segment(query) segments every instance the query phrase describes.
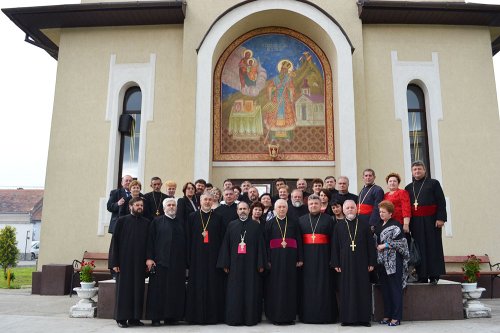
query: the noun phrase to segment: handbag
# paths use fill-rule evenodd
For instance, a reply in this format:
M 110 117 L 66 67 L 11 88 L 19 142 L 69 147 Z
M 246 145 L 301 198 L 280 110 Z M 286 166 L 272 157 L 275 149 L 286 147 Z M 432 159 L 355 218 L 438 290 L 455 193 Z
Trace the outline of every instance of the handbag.
M 409 259 L 408 265 L 411 266 L 419 266 L 421 261 L 421 255 L 418 246 L 416 242 L 412 236 L 410 236 L 409 251 L 410 258 Z

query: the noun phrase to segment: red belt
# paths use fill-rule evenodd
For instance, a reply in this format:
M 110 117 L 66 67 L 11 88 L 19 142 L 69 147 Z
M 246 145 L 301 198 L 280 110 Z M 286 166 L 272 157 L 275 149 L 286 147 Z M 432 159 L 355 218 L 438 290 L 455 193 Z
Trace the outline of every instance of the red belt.
M 304 234 L 303 237 L 303 243 L 306 244 L 329 244 L 330 240 L 328 236 L 324 234 L 314 234 L 314 239 L 312 238 L 313 234 Z
M 373 205 L 365 204 L 358 204 L 358 214 L 363 215 L 369 215 L 372 213 L 373 209 Z
M 412 216 L 420 217 L 431 216 L 436 215 L 437 209 L 437 205 L 417 206 L 417 208 L 416 210 L 414 205 L 412 205 L 411 208 Z
M 297 242 L 295 239 L 291 238 L 285 238 L 285 240 L 284 240 L 286 243 L 285 247 L 282 246 L 283 239 L 279 238 L 280 239 L 271 239 L 270 242 L 270 248 L 273 249 L 282 248 L 297 248 Z

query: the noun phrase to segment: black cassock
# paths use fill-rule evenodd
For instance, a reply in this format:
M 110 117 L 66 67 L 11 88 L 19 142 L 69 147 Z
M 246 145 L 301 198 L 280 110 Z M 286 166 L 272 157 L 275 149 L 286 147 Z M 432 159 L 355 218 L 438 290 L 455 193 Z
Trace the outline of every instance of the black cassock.
M 202 324 L 215 324 L 224 320 L 224 271 L 216 267 L 220 248 L 224 234 L 224 229 L 221 216 L 213 211 L 206 213 L 200 210 L 190 214 L 187 221 L 187 240 L 189 273 L 187 290 L 186 309 L 185 320 L 191 323 Z M 203 236 L 202 218 L 204 224 L 207 225 L 208 239 Z
M 337 223 L 334 229 L 334 235 L 332 245 L 332 267 L 341 267 L 340 280 L 340 322 L 347 323 L 368 322 L 371 320 L 372 304 L 371 298 L 372 294 L 369 276 L 368 266 L 375 266 L 376 262 L 376 252 L 375 243 L 370 230 L 370 226 L 366 223 L 359 221 L 358 228 L 355 238 L 356 220 L 350 221 L 346 218 L 345 221 L 341 221 Z M 351 241 L 348 230 L 353 238 L 356 246 L 353 252 L 351 246 Z M 346 224 L 349 222 L 349 231 Z
M 445 269 L 444 256 L 442 242 L 442 228 L 436 228 L 435 224 L 437 220 L 447 221 L 446 202 L 445 197 L 439 181 L 429 178 L 424 178 L 419 180 L 413 179 L 413 182 L 407 185 L 405 189 L 409 192 L 412 215 L 410 223 L 410 231 L 419 248 L 421 256 L 421 261 L 420 265 L 416 267 L 418 279 L 437 278 L 441 275 L 445 274 Z M 418 205 L 416 211 L 414 204 L 416 195 Z
M 112 241 L 113 246 L 111 267 L 120 267 L 120 273 L 117 274 L 116 285 L 115 320 L 142 319 L 143 309 L 146 265 L 146 248 L 150 221 L 142 216 L 127 215 L 118 219 Z
M 157 192 L 151 191 L 153 192 L 145 193 L 144 197 L 147 207 L 147 211 L 145 210 L 144 216 L 152 221 L 156 218 L 164 215 L 163 204 L 163 200 L 169 196 L 161 192 Z
M 337 321 L 338 315 L 338 309 L 334 286 L 334 274 L 333 270 L 330 266 L 331 252 L 331 245 L 333 234 L 334 222 L 330 215 L 324 213 L 313 215 L 309 214 L 302 216 L 299 220 L 299 226 L 303 241 L 303 253 L 304 265 L 299 271 L 299 317 L 302 322 L 307 323 L 332 323 Z M 312 238 L 314 228 L 314 242 Z
M 225 322 L 230 325 L 255 325 L 261 320 L 262 314 L 262 273 L 257 272 L 259 268 L 264 268 L 267 261 L 265 245 L 262 230 L 258 222 L 249 219 L 242 221 L 238 219 L 230 222 L 227 229 L 221 248 L 217 266 L 220 268 L 229 268 L 226 296 L 226 311 Z M 241 247 L 242 237 L 244 237 L 245 249 L 244 254 Z
M 232 221 L 236 219 L 238 219 L 237 210 L 237 205 L 234 201 L 231 205 L 223 204 L 216 208 L 215 212 L 222 216 L 222 220 L 224 225 L 224 228 L 227 228 L 228 224 Z
M 281 220 L 276 217 L 266 222 L 265 230 L 265 238 L 268 261 L 271 265 L 270 269 L 265 281 L 265 309 L 266 317 L 273 322 L 278 323 L 288 323 L 295 320 L 297 313 L 297 272 L 296 263 L 302 260 L 302 241 L 299 230 L 297 220 L 292 218 L 287 218 L 287 227 L 285 230 L 286 219 Z M 286 229 L 285 247 L 282 246 L 283 239 L 278 224 L 284 234 Z
M 150 226 L 147 251 L 147 259 L 151 259 L 155 261 L 156 265 L 155 269 L 156 273 L 150 276 L 149 280 L 148 295 L 146 313 L 146 318 L 153 320 L 167 320 L 178 321 L 184 319 L 185 299 L 185 274 L 187 265 L 186 258 L 186 248 L 184 230 L 183 226 L 180 220 L 176 218 L 173 219 L 164 215 L 154 219 Z

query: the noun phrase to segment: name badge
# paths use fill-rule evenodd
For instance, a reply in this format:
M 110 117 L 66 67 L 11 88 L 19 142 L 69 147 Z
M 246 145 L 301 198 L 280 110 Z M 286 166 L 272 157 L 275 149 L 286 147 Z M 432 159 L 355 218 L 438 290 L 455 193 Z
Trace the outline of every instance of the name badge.
M 246 254 L 246 243 L 242 243 L 244 242 L 240 243 L 239 242 L 238 249 L 238 254 Z
M 205 233 L 203 242 L 205 243 L 209 243 L 209 235 L 208 230 L 205 230 Z

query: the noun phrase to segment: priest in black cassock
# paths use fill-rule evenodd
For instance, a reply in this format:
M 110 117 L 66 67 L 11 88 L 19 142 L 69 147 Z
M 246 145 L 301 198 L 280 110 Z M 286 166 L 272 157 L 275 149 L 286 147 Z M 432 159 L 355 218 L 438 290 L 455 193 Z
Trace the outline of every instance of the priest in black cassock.
M 441 236 L 443 227 L 447 219 L 446 202 L 442 188 L 438 180 L 426 176 L 426 169 L 425 164 L 421 161 L 416 161 L 412 163 L 412 173 L 413 179 L 412 183 L 408 184 L 405 189 L 409 193 L 412 215 L 410 222 L 410 228 L 411 234 L 418 245 L 421 256 L 421 263 L 416 268 L 419 282 L 426 283 L 437 284 L 441 274 L 445 274 L 444 256 Z
M 187 289 L 186 308 L 185 318 L 187 322 L 197 324 L 215 324 L 224 321 L 224 274 L 223 270 L 216 267 L 220 248 L 224 235 L 225 229 L 222 221 L 222 217 L 211 209 L 213 202 L 213 193 L 206 191 L 200 197 L 201 206 L 200 210 L 190 214 L 187 221 L 187 240 L 189 273 Z
M 273 324 L 280 325 L 288 325 L 293 324 L 297 314 L 297 267 L 303 266 L 302 251 L 302 241 L 297 220 L 287 216 L 288 205 L 286 201 L 282 199 L 278 199 L 275 203 L 274 211 L 276 216 L 267 222 L 265 228 L 265 237 L 267 252 L 269 273 L 265 282 L 265 312 L 266 316 Z
M 315 194 L 311 194 L 308 198 L 308 205 L 309 213 L 303 216 L 299 220 L 299 227 L 303 242 L 303 255 L 304 263 L 300 271 L 299 292 L 299 318 L 301 322 L 315 324 L 332 323 L 337 321 L 338 315 L 338 310 L 336 298 L 331 295 L 335 295 L 333 281 L 334 283 L 333 271 L 330 267 L 331 251 L 331 239 L 333 236 L 333 230 L 334 222 L 329 214 L 321 214 L 321 202 L 319 196 Z
M 217 267 L 224 269 L 228 276 L 226 295 L 226 309 L 225 322 L 229 325 L 244 325 L 251 326 L 256 324 L 261 321 L 262 313 L 262 274 L 267 261 L 263 234 L 259 223 L 251 219 L 249 205 L 245 202 L 238 203 L 238 212 L 239 218 L 229 223 L 220 251 Z
M 352 200 L 346 200 L 343 205 L 343 209 L 345 216 L 345 221 L 337 223 L 334 229 L 334 234 L 332 246 L 332 265 L 340 275 L 340 321 L 343 326 L 354 325 L 371 326 L 370 322 L 372 309 L 372 296 L 369 272 L 373 271 L 376 261 L 376 250 L 374 240 L 369 225 L 358 221 L 356 203 Z
M 153 191 L 145 194 L 144 197 L 146 204 L 147 212 L 146 210 L 144 216 L 152 221 L 154 218 L 164 216 L 163 204 L 163 200 L 169 196 L 161 192 L 162 182 L 161 178 L 154 176 L 156 177 L 152 177 L 150 185 Z
M 222 220 L 225 228 L 227 228 L 228 224 L 232 221 L 238 218 L 237 210 L 236 195 L 232 187 L 231 188 L 225 189 L 223 193 L 224 200 L 219 207 L 216 208 L 215 212 L 222 216 Z
M 145 281 L 146 265 L 146 248 L 150 221 L 142 216 L 143 212 L 143 199 L 139 197 L 130 199 L 129 204 L 130 214 L 119 218 L 117 222 L 112 241 L 113 247 L 111 264 L 114 270 L 117 274 L 116 285 L 115 318 L 119 327 L 140 326 L 145 325 L 139 320 L 142 318 L 143 310 Z
M 364 185 L 359 194 L 358 201 L 358 217 L 360 222 L 367 223 L 369 224 L 373 231 L 375 227 L 378 223 L 380 219 L 378 206 L 380 202 L 384 200 L 384 190 L 379 186 L 375 184 L 375 171 L 372 169 L 365 169 L 363 172 L 363 179 Z
M 166 324 L 171 324 L 184 319 L 185 299 L 185 276 L 187 264 L 186 257 L 186 249 L 184 228 L 182 222 L 175 216 L 176 212 L 176 198 L 166 198 L 162 204 L 164 215 L 154 219 L 150 226 L 147 250 L 147 259 L 146 264 L 150 272 L 146 313 L 146 319 L 152 319 L 152 326 L 160 326 L 160 321 L 164 320 Z

